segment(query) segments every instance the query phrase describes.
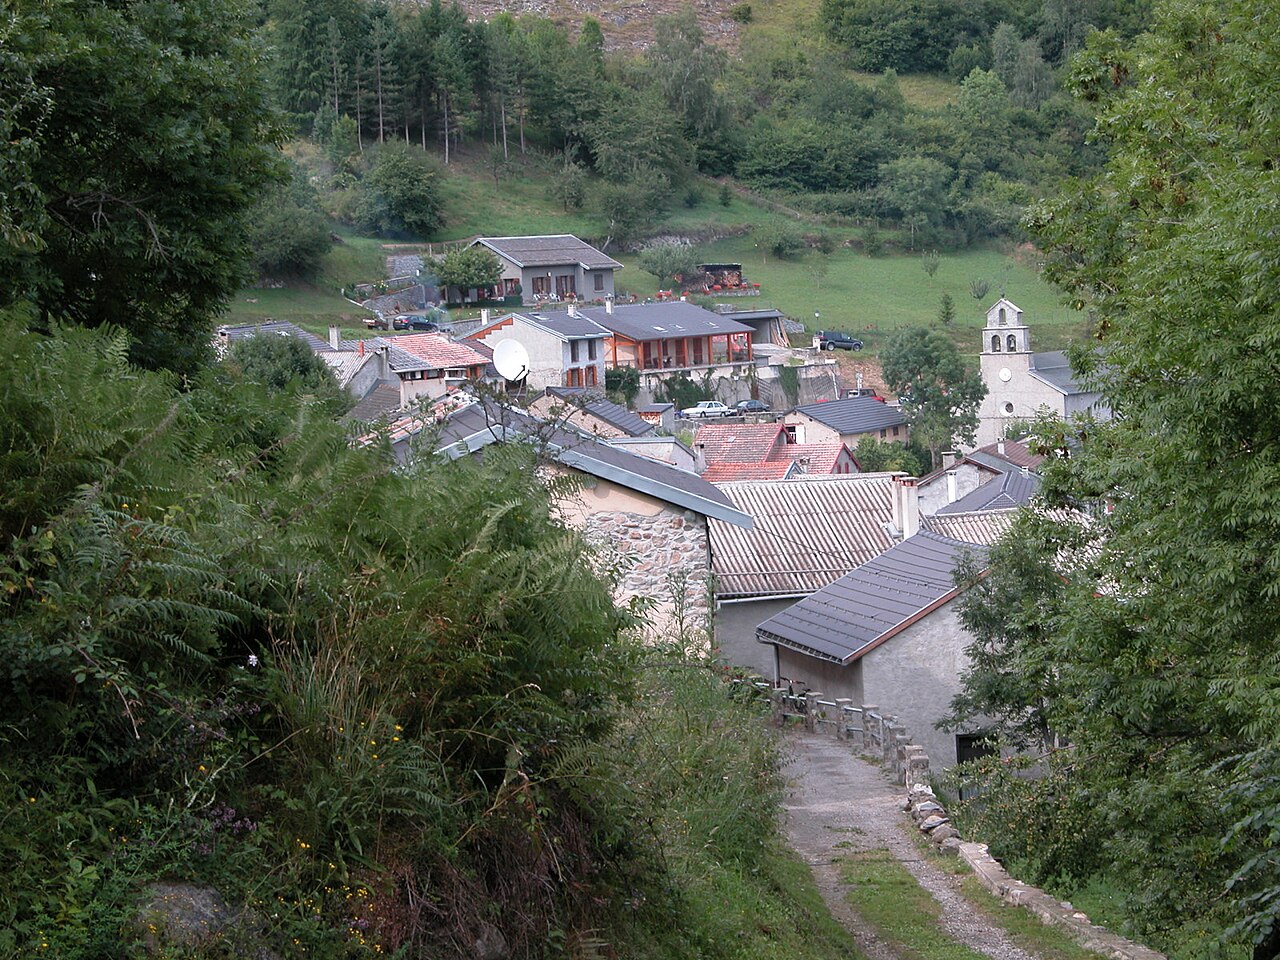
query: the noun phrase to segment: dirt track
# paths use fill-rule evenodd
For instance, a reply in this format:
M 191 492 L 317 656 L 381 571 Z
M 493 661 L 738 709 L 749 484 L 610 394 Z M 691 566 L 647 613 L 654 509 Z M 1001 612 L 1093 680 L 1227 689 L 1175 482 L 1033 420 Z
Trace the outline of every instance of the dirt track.
M 788 739 L 794 758 L 785 771 L 792 781 L 785 828 L 792 847 L 806 860 L 834 917 L 848 929 L 869 960 L 902 960 L 902 955 L 864 922 L 844 899 L 849 886 L 841 879 L 836 861 L 848 850 L 888 850 L 941 905 L 941 927 L 951 938 L 995 960 L 1038 960 L 1011 942 L 1003 930 L 992 925 L 965 900 L 957 889 L 958 879 L 928 862 L 908 832 L 915 827 L 901 808 L 904 790 L 889 783 L 878 767 L 852 755 L 846 743 L 793 730 Z

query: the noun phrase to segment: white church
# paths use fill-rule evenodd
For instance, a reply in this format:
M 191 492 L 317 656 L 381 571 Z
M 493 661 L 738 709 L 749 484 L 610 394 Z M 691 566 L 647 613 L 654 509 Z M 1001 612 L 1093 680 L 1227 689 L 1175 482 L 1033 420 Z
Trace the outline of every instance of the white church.
M 988 392 L 979 409 L 980 420 L 976 435 L 976 445 L 980 447 L 1005 438 L 1007 425 L 1013 420 L 1029 420 L 1044 409 L 1065 420 L 1089 412 L 1099 418 L 1106 419 L 1111 415 L 1099 392 L 1086 389 L 1075 377 L 1065 354 L 1060 351 L 1031 353 L 1028 328 L 1023 319 L 1023 311 L 1008 299 L 1002 298 L 988 310 L 982 336 L 980 371 Z

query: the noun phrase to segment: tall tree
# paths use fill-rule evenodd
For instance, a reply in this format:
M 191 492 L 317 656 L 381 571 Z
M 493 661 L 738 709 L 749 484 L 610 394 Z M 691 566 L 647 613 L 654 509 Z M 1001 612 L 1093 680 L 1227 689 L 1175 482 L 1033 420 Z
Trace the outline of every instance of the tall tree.
M 883 374 L 887 383 L 903 400 L 903 411 L 911 428 L 912 440 L 929 450 L 935 468 L 941 464 L 941 452 L 958 440 L 971 445 L 978 423 L 978 407 L 987 390 L 977 372 L 966 369 L 953 342 L 940 331 L 909 327 L 894 334 L 885 348 L 883 356 Z
M 247 252 L 244 212 L 282 171 L 273 142 L 278 134 L 258 47 L 254 44 L 245 5 L 236 0 L 200 0 L 135 4 L 50 0 L 36 17 L 20 11 L 7 20 L 7 53 L 1 89 L 6 98 L 0 120 L 9 127 L 4 162 L 25 178 L 4 188 L 3 242 L 0 246 L 0 303 L 32 302 L 45 326 L 64 320 L 91 326 L 116 323 L 131 332 L 138 363 L 187 369 L 201 361 L 209 341 L 212 321 L 244 278 Z M 164 66 L 164 83 L 154 80 L 158 64 Z
M 1082 358 L 1082 373 L 1095 376 L 1120 417 L 1061 447 L 1073 455 L 1050 470 L 1047 488 L 1057 503 L 1108 503 L 1093 522 L 1098 542 L 1069 580 L 1063 616 L 1053 620 L 1054 728 L 1073 744 L 1058 761 L 1062 800 L 1082 811 L 1081 827 L 1094 832 L 1115 885 L 1126 889 L 1136 923 L 1178 944 L 1176 928 L 1193 920 L 1251 944 L 1256 958 L 1280 957 L 1280 777 L 1280 663 L 1275 652 L 1280 621 L 1280 409 L 1275 378 L 1280 365 L 1280 188 L 1273 147 L 1280 139 L 1274 66 L 1280 56 L 1280 8 L 1265 0 L 1169 1 L 1158 10 L 1153 29 L 1126 51 L 1114 36 L 1093 34 L 1073 69 L 1073 86 L 1097 107 L 1111 157 L 1104 172 L 1036 209 L 1029 221 L 1048 253 L 1047 274 L 1096 315 L 1106 366 Z M 1047 565 L 1061 555 L 1060 545 L 1047 538 L 1039 552 Z

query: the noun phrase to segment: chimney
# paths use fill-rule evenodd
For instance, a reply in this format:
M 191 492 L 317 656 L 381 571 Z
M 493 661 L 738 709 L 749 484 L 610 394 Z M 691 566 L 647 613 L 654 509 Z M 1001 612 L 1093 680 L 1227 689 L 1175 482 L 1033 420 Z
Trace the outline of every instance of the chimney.
M 997 451 L 998 455 L 1003 456 L 1005 455 L 1005 443 L 1003 437 L 997 441 Z
M 949 470 L 946 474 L 947 504 L 955 502 L 957 498 L 957 475 L 953 472 Z
M 577 310 L 575 302 L 569 302 L 567 306 L 568 317 L 577 317 Z
M 362 357 L 365 355 L 365 343 L 364 339 L 361 339 L 358 344 L 358 355 Z
M 891 499 L 893 511 L 892 516 L 893 525 L 901 534 L 903 540 L 915 535 L 920 528 L 919 492 L 917 484 L 917 478 L 904 476 L 895 476 L 892 480 Z
M 389 380 L 391 376 L 389 368 L 389 349 L 387 345 L 382 345 L 377 349 L 378 361 L 378 380 Z M 361 345 L 363 349 L 363 341 Z
M 490 309 L 486 307 L 481 309 L 481 325 L 487 325 L 490 321 Z
M 340 350 L 340 336 L 338 326 L 331 324 L 328 329 L 330 348 L 335 351 Z
M 920 513 L 918 479 L 913 477 L 902 478 L 902 508 L 903 524 L 901 528 L 904 540 L 915 535 L 920 530 Z
M 605 300 L 605 307 L 607 315 L 612 315 L 613 313 L 614 301 L 613 297 L 607 297 Z
M 955 466 L 959 459 L 958 453 L 954 450 L 942 451 L 942 466 L 945 471 Z

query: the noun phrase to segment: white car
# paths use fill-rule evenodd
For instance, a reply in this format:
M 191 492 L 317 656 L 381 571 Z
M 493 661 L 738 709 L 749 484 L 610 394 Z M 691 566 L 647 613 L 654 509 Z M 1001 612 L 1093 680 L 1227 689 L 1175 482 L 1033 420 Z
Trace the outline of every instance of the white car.
M 720 418 L 733 416 L 736 412 L 724 403 L 720 401 L 711 400 L 699 402 L 696 406 L 684 409 L 680 411 L 682 418 Z

